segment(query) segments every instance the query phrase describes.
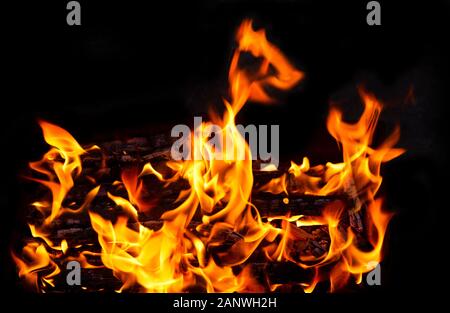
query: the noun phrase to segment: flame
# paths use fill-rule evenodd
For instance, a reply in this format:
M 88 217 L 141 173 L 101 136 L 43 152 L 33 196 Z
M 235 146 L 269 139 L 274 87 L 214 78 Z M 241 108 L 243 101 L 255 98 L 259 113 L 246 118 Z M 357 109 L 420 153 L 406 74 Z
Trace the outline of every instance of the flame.
M 166 212 L 160 217 L 164 222 L 162 228 L 156 231 L 149 230 L 141 225 L 136 232 L 126 227 L 126 219 L 120 219 L 113 225 L 99 216 L 91 213 L 92 225 L 99 235 L 99 241 L 102 247 L 102 260 L 106 267 L 111 268 L 124 283 L 123 289 L 138 283 L 146 292 L 169 292 L 186 290 L 198 284 L 204 284 L 207 291 L 241 291 L 247 288 L 246 280 L 248 270 L 244 270 L 237 276 L 233 274 L 232 267 L 245 261 L 264 238 L 267 231 L 262 231 L 257 227 L 253 230 L 247 230 L 246 243 L 235 248 L 237 257 L 232 260 L 221 260 L 225 263 L 219 266 L 211 257 L 206 256 L 207 247 L 213 247 L 215 234 L 225 231 L 243 232 L 245 228 L 255 223 L 249 200 L 253 184 L 251 153 L 247 143 L 236 127 L 234 118 L 247 100 L 269 102 L 269 97 L 263 88 L 270 86 L 282 89 L 288 89 L 298 82 L 303 74 L 292 67 L 278 49 L 271 45 L 266 39 L 263 31 L 254 32 L 249 21 L 245 21 L 241 26 L 237 35 L 239 47 L 234 54 L 229 73 L 231 101 L 223 100 L 227 110 L 222 119 L 216 118 L 216 122 L 220 127 L 220 134 L 225 139 L 226 145 L 216 148 L 208 142 L 207 129 L 213 125 L 206 121 L 193 131 L 191 144 L 193 160 L 167 163 L 175 173 L 172 178 L 166 179 L 149 164 L 145 165 L 139 177 L 154 175 L 166 184 L 181 178 L 189 182 L 190 187 L 179 196 L 186 199 L 176 208 Z M 265 60 L 256 74 L 251 75 L 237 66 L 241 52 L 248 52 Z M 123 199 L 112 198 L 122 207 L 130 207 L 133 203 L 139 210 L 144 209 L 132 190 L 141 188 L 141 182 L 132 181 L 124 174 L 123 179 L 128 191 L 130 202 Z M 202 214 L 203 227 L 213 223 L 212 230 L 201 237 L 188 228 L 198 208 Z M 278 72 L 274 76 L 268 72 L 271 63 Z M 250 240 L 251 231 L 255 232 L 254 239 Z M 218 210 L 217 205 L 224 206 Z M 242 153 L 244 157 L 238 157 Z M 221 157 L 215 157 L 219 153 Z
M 309 159 L 305 156 L 300 166 L 292 161 L 289 170 L 289 176 L 285 174 L 270 181 L 260 190 L 277 194 L 281 193 L 304 194 L 323 196 L 333 194 L 345 194 L 352 200 L 353 206 L 349 212 L 350 220 L 365 206 L 368 218 L 365 225 L 369 228 L 368 239 L 372 248 L 370 251 L 362 251 L 354 230 L 362 227 L 362 221 L 356 220 L 353 228 L 341 229 L 341 221 L 343 217 L 344 207 L 327 207 L 320 218 L 311 219 L 304 223 L 301 219 L 296 220 L 297 227 L 316 225 L 327 225 L 330 238 L 329 251 L 309 265 L 302 263 L 297 263 L 302 267 L 307 268 L 314 267 L 316 271 L 313 281 L 306 285 L 305 291 L 311 292 L 320 280 L 330 279 L 330 290 L 334 291 L 344 286 L 353 274 L 357 283 L 361 282 L 362 274 L 371 270 L 366 266 L 372 262 L 379 263 L 382 257 L 381 253 L 384 237 L 391 215 L 382 211 L 382 202 L 376 196 L 382 181 L 380 173 L 381 164 L 395 158 L 403 153 L 403 149 L 393 148 L 399 138 L 399 128 L 395 129 L 391 135 L 375 150 L 371 146 L 374 133 L 382 107 L 381 103 L 372 95 L 360 89 L 360 94 L 364 104 L 364 112 L 356 123 L 350 124 L 343 121 L 342 113 L 337 108 L 332 108 L 329 114 L 327 124 L 328 131 L 336 140 L 342 149 L 343 163 L 330 163 L 311 167 Z M 330 263 L 334 263 L 332 269 L 328 274 L 324 273 L 325 269 Z M 310 258 L 303 258 L 305 262 Z M 284 231 L 289 232 L 289 228 Z
M 18 273 L 19 277 L 24 278 L 27 284 L 37 289 L 43 288 L 47 285 L 53 286 L 53 278 L 60 273 L 60 269 L 52 260 L 44 245 L 36 242 L 29 242 L 23 249 L 20 257 L 13 253 L 12 254 L 13 259 L 16 263 L 19 269 Z M 39 272 L 44 272 L 44 275 L 40 276 Z
M 154 201 L 149 201 L 144 198 L 144 188 L 142 180 L 139 179 L 139 170 L 136 168 L 130 168 L 132 169 L 123 170 L 121 175 L 122 181 L 127 191 L 128 197 L 130 200 L 131 204 L 136 205 L 143 212 L 149 212 L 155 205 Z
M 64 240 L 56 244 L 51 239 L 52 222 L 64 214 L 84 214 L 101 187 L 92 176 L 87 180 L 94 186 L 78 209 L 66 208 L 63 203 L 82 171 L 82 156 L 99 147 L 85 149 L 64 129 L 46 122 L 40 122 L 46 142 L 52 147 L 40 161 L 30 163 L 31 169 L 45 178 L 32 178 L 50 190 L 50 197 L 37 201 L 32 204 L 44 217 L 42 224 L 29 226 L 34 240 L 26 244 L 20 255 L 12 253 L 20 275 L 42 292 L 53 286 L 53 278 L 60 273 L 58 263 L 74 258 L 81 261 L 84 267 L 94 267 L 86 259 L 87 255 L 100 257 L 104 267 L 108 268 L 123 283 L 118 292 L 129 290 L 144 292 L 185 292 L 195 290 L 211 292 L 252 292 L 275 291 L 284 285 L 272 281 L 268 275 L 258 278 L 249 260 L 260 250 L 267 262 L 297 264 L 302 270 L 310 274 L 310 279 L 297 283 L 309 294 L 323 281 L 329 282 L 330 291 L 340 290 L 353 278 L 356 283 L 360 283 L 371 262 L 381 262 L 383 242 L 391 214 L 383 212 L 381 198 L 376 196 L 382 181 L 380 173 L 381 164 L 399 156 L 404 151 L 394 147 L 400 137 L 398 128 L 377 148 L 371 147 L 373 137 L 382 106 L 376 97 L 360 89 L 365 111 L 354 125 L 344 122 L 342 113 L 336 108 L 331 108 L 327 122 L 328 131 L 335 138 L 342 150 L 342 162 L 312 166 L 306 156 L 300 165 L 292 162 L 288 172 L 271 180 L 259 190 L 284 195 L 283 203 L 288 205 L 290 195 L 308 195 L 321 196 L 337 194 L 346 195 L 351 201 L 335 201 L 327 205 L 320 216 L 290 215 L 262 216 L 251 198 L 253 187 L 252 156 L 249 146 L 235 125 L 235 117 L 248 101 L 273 104 L 276 100 L 269 90 L 289 90 L 305 76 L 291 64 L 280 50 L 268 41 L 264 30 L 254 31 L 251 20 L 244 20 L 236 34 L 237 47 L 232 58 L 228 75 L 230 89 L 228 98 L 224 99 L 225 113 L 220 117 L 212 113 L 213 122 L 202 122 L 188 137 L 191 159 L 165 162 L 170 173 L 161 173 L 149 162 L 140 169 L 134 168 L 122 170 L 121 181 L 113 184 L 107 195 L 120 210 L 113 220 L 107 217 L 104 210 L 88 211 L 92 227 L 97 235 L 100 252 L 93 252 Z M 156 199 L 147 199 L 143 178 L 152 174 L 166 187 L 180 180 L 187 182 L 188 187 L 179 193 L 175 208 L 166 210 L 158 217 L 162 222 L 160 229 L 151 229 L 139 220 L 139 212 L 155 214 Z M 258 61 L 256 70 L 249 71 L 240 64 L 242 54 L 250 54 Z M 209 137 L 211 130 L 216 127 L 223 141 L 218 145 L 213 144 Z M 309 231 L 311 227 L 327 235 L 325 242 L 316 242 L 316 236 Z M 126 197 L 118 194 L 121 187 L 125 187 Z M 363 228 L 367 236 L 364 243 L 360 233 Z M 232 244 L 227 247 L 227 240 L 234 237 Z M 194 221 L 194 216 L 201 216 L 201 222 Z M 68 256 L 72 251 L 78 251 L 74 256 Z M 317 250 L 311 254 L 311 246 Z
M 265 87 L 272 87 L 283 90 L 289 89 L 296 85 L 304 76 L 303 72 L 296 69 L 291 65 L 281 51 L 267 40 L 264 30 L 254 31 L 251 20 L 244 20 L 237 32 L 238 47 L 234 53 L 231 63 L 229 73 L 229 81 L 231 88 L 230 94 L 234 100 L 233 104 L 234 112 L 236 115 L 248 99 L 254 101 L 265 103 L 273 102 L 274 100 L 267 92 Z M 246 52 L 251 53 L 254 57 L 264 59 L 255 73 L 249 73 L 245 70 L 239 69 L 238 64 L 239 59 L 242 52 Z M 271 64 L 277 72 L 275 75 L 269 73 Z
M 328 130 L 342 148 L 343 162 L 339 163 L 328 162 L 325 166 L 318 165 L 311 168 L 309 158 L 305 157 L 300 165 L 292 161 L 289 170 L 289 175 L 284 175 L 271 181 L 260 190 L 278 194 L 283 192 L 288 193 L 287 188 L 292 193 L 316 195 L 321 196 L 340 193 L 349 193 L 353 198 L 364 196 L 373 197 L 380 187 L 382 180 L 380 173 L 381 164 L 391 160 L 402 154 L 405 150 L 392 147 L 398 142 L 400 132 L 398 126 L 394 131 L 376 150 L 370 147 L 375 129 L 382 106 L 374 96 L 360 89 L 361 97 L 364 103 L 365 109 L 358 122 L 354 124 L 345 123 L 341 112 L 337 108 L 332 108 L 328 116 L 327 125 Z M 360 193 L 364 190 L 363 195 Z
M 50 190 L 50 198 L 41 201 L 37 201 L 32 204 L 43 216 L 42 222 L 36 225 L 29 224 L 30 232 L 35 241 L 30 241 L 23 246 L 21 257 L 13 253 L 13 258 L 19 269 L 19 276 L 24 277 L 27 282 L 39 289 L 49 286 L 53 286 L 53 278 L 61 272 L 58 264 L 52 258 L 60 258 L 66 253 L 69 247 L 65 239 L 58 243 L 54 243 L 49 236 L 53 221 L 64 214 L 78 214 L 88 207 L 99 191 L 100 186 L 96 186 L 87 194 L 83 203 L 76 209 L 64 207 L 63 203 L 67 195 L 74 185 L 74 177 L 78 177 L 82 171 L 81 155 L 98 148 L 96 145 L 84 150 L 70 133 L 58 126 L 44 121 L 39 121 L 45 140 L 52 148 L 38 161 L 29 163 L 30 168 L 45 178 L 30 178 Z M 50 273 L 43 275 L 38 275 L 39 272 L 47 272 L 51 269 Z M 84 258 L 81 254 L 79 260 L 85 263 Z

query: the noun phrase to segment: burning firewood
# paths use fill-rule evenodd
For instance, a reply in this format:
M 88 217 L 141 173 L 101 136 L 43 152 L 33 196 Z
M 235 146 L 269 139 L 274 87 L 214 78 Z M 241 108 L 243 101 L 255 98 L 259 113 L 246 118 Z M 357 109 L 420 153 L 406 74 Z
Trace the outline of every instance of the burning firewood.
M 383 241 L 390 215 L 382 211 L 382 203 L 376 196 L 381 183 L 380 165 L 404 152 L 393 148 L 400 135 L 396 131 L 377 149 L 369 146 L 382 105 L 371 94 L 360 91 L 365 107 L 360 120 L 354 124 L 344 123 L 341 111 L 332 108 L 327 123 L 329 133 L 342 145 L 343 162 L 312 166 L 306 156 L 301 164 L 291 163 L 291 167 L 278 169 L 272 163 L 261 170 L 260 161 L 253 162 L 250 147 L 235 124 L 235 117 L 248 101 L 269 103 L 274 101 L 268 90 L 288 90 L 300 81 L 304 74 L 291 65 L 279 49 L 268 42 L 263 30 L 255 31 L 250 21 L 244 21 L 236 34 L 238 45 L 232 59 L 229 72 L 230 92 L 224 103 L 226 110 L 222 117 L 214 116 L 215 124 L 203 121 L 182 143 L 189 148 L 186 158 L 173 157 L 173 139 L 166 134 L 103 143 L 99 145 L 81 146 L 69 132 L 51 123 L 40 121 L 45 140 L 51 147 L 41 160 L 30 163 L 30 178 L 42 186 L 41 197 L 32 203 L 28 218 L 31 236 L 24 239 L 22 249 L 11 253 L 19 269 L 19 276 L 41 292 L 67 291 L 62 274 L 68 261 L 77 261 L 83 269 L 83 284 L 77 289 L 90 291 L 115 290 L 134 292 L 230 292 L 290 290 L 312 292 L 318 284 L 327 283 L 332 292 L 352 280 L 358 282 L 368 269 L 367 264 L 380 261 Z M 249 54 L 262 60 L 255 72 L 240 67 L 241 54 Z M 214 129 L 225 139 L 226 145 L 213 145 L 205 129 Z M 363 213 L 367 226 L 362 224 Z

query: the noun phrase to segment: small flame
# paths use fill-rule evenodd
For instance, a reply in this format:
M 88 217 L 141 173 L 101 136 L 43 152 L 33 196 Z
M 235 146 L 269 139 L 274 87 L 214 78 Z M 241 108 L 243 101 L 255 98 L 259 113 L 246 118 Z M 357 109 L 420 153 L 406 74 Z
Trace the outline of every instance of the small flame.
M 142 180 L 139 179 L 139 170 L 136 168 L 130 168 L 132 169 L 123 170 L 121 178 L 124 185 L 127 191 L 128 197 L 131 203 L 137 206 L 143 212 L 148 212 L 155 206 L 154 201 L 149 201 L 144 198 L 144 189 Z

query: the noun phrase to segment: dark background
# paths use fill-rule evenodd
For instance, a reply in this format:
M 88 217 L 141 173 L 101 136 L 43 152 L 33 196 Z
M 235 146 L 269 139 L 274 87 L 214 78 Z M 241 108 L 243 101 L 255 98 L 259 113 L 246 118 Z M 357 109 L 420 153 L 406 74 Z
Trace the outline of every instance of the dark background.
M 210 105 L 219 106 L 227 90 L 227 72 L 234 46 L 234 33 L 243 18 L 253 18 L 255 26 L 265 28 L 269 37 L 306 76 L 298 87 L 284 95 L 280 104 L 268 107 L 250 103 L 239 114 L 238 123 L 280 124 L 280 150 L 283 162 L 308 156 L 313 164 L 339 160 L 339 150 L 326 130 L 325 123 L 330 102 L 337 102 L 350 117 L 355 118 L 362 112 L 356 88 L 361 83 L 386 105 L 379 126 L 381 137 L 399 122 L 402 133 L 399 146 L 407 149 L 407 153 L 386 165 L 382 171 L 385 179 L 382 192 L 387 197 L 387 208 L 396 214 L 389 228 L 385 260 L 382 264 L 382 286 L 349 296 L 314 296 L 303 303 L 311 305 L 361 303 L 382 303 L 386 301 L 414 301 L 438 296 L 446 269 L 444 253 L 448 238 L 439 234 L 445 227 L 444 212 L 449 208 L 446 198 L 447 156 L 446 144 L 449 76 L 448 48 L 450 7 L 449 1 L 380 1 L 382 26 L 367 26 L 366 21 L 366 1 L 297 1 L 291 0 L 253 1 L 231 0 L 164 2 L 98 1 L 81 1 L 82 26 L 66 25 L 66 1 L 48 1 L 21 2 L 5 10 L 6 26 L 6 94 L 12 95 L 3 101 L 2 141 L 1 236 L 1 284 L 8 290 L 2 295 L 21 295 L 23 304 L 48 301 L 23 293 L 8 252 L 12 236 L 23 229 L 21 218 L 23 182 L 19 174 L 30 160 L 37 160 L 46 149 L 36 119 L 41 117 L 70 131 L 83 144 L 162 132 L 179 123 L 193 123 L 193 115 L 204 115 Z M 102 302 L 78 296 L 77 304 Z M 302 305 L 297 295 L 284 300 Z M 143 298 L 132 297 L 132 301 L 145 302 Z M 66 302 L 59 296 L 55 301 Z

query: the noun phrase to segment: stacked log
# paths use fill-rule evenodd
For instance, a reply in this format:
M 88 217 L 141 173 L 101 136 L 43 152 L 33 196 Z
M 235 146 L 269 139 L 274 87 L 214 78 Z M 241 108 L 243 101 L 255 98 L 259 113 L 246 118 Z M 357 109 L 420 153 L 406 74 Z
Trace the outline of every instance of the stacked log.
M 120 179 L 122 170 L 133 167 L 139 169 L 147 162 L 151 162 L 156 168 L 170 159 L 170 149 L 174 138 L 162 135 L 145 138 L 134 138 L 124 141 L 107 142 L 100 145 L 100 149 L 83 156 L 83 176 L 78 179 L 64 201 L 66 207 L 77 207 L 83 202 L 86 195 L 97 183 L 102 185 L 89 209 L 95 212 L 100 212 L 106 218 L 113 220 L 121 210 L 108 196 L 107 192 L 126 197 L 126 189 L 118 190 L 114 182 Z M 49 237 L 54 243 L 59 243 L 64 239 L 70 245 L 65 257 L 78 254 L 77 246 L 89 246 L 94 255 L 89 256 L 89 263 L 99 265 L 98 268 L 82 268 L 83 287 L 66 286 L 63 274 L 56 278 L 54 287 L 47 290 L 51 292 L 92 291 L 108 291 L 117 290 L 122 284 L 114 275 L 111 270 L 100 266 L 102 264 L 98 252 L 102 251 L 98 243 L 96 232 L 92 228 L 88 214 L 84 213 L 80 214 L 66 214 L 55 220 L 50 228 L 53 230 Z M 320 216 L 325 207 L 336 202 L 345 203 L 348 208 L 353 208 L 356 200 L 353 192 L 340 195 L 324 196 L 288 195 L 282 194 L 276 195 L 256 190 L 252 192 L 251 201 L 257 208 L 264 221 L 271 217 L 300 215 L 309 216 Z M 168 188 L 162 188 L 161 183 L 153 177 L 143 179 L 148 194 L 143 196 L 150 198 L 157 196 L 158 200 L 150 213 L 139 213 L 139 223 L 147 228 L 155 230 L 159 229 L 163 222 L 159 218 L 162 212 L 176 208 L 175 200 L 180 191 L 188 187 L 187 183 L 183 181 L 171 184 Z M 252 266 L 252 270 L 263 280 L 267 279 L 267 272 L 274 283 L 291 283 L 296 280 L 303 281 L 310 273 L 295 265 L 276 262 L 269 262 L 263 254 L 256 252 L 248 261 Z M 299 236 L 303 239 L 297 243 L 298 254 L 311 254 L 318 257 L 326 253 L 329 246 L 329 234 L 326 226 L 310 226 L 299 229 Z M 361 213 L 348 209 L 348 214 L 340 223 L 344 232 L 347 227 L 353 227 L 356 233 L 362 233 Z M 255 185 L 261 185 L 273 178 L 280 176 L 283 171 L 259 171 L 259 164 L 255 161 L 254 172 Z M 225 230 L 220 236 L 222 249 L 227 249 L 243 239 L 242 235 L 230 230 Z M 38 224 L 42 218 L 31 206 L 27 221 L 31 224 Z M 195 215 L 188 227 L 190 231 L 195 232 L 197 226 L 201 224 L 200 215 Z M 130 221 L 129 228 L 137 228 L 137 222 Z M 61 269 L 65 269 L 65 264 L 58 264 Z M 37 195 L 46 192 L 37 190 Z

